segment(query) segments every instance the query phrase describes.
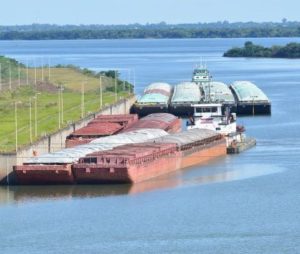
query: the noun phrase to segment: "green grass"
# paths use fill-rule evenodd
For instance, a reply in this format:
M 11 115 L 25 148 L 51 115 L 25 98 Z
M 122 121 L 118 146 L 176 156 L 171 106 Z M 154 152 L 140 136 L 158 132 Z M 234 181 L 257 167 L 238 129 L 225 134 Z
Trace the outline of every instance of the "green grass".
M 11 152 L 16 150 L 16 137 L 15 116 L 17 116 L 17 132 L 18 148 L 29 144 L 36 141 L 40 138 L 55 132 L 71 123 L 79 120 L 82 116 L 82 85 L 84 82 L 84 116 L 97 111 L 100 109 L 100 83 L 99 78 L 89 75 L 85 75 L 76 69 L 68 68 L 51 68 L 49 78 L 48 69 L 44 67 L 43 74 L 41 68 L 35 69 L 28 69 L 28 86 L 27 83 L 27 70 L 21 66 L 21 78 L 20 87 L 18 76 L 12 77 L 12 90 L 7 86 L 3 86 L 0 92 L 0 152 Z M 112 91 L 116 88 L 114 79 L 107 77 L 102 77 L 103 100 L 102 105 L 104 106 L 115 102 L 115 95 Z M 123 82 L 118 79 L 117 86 L 118 94 L 118 99 L 129 96 L 128 88 L 129 84 L 125 83 L 125 91 Z M 63 101 L 63 122 L 61 122 L 62 114 L 58 114 L 62 111 L 59 107 L 60 101 L 57 86 L 61 84 L 64 88 L 62 95 Z M 37 117 L 35 120 L 35 97 L 36 101 Z M 31 110 L 32 116 L 30 122 L 30 100 L 31 102 Z M 37 119 L 37 130 L 35 128 L 35 123 Z M 7 78 L 7 72 L 2 74 Z M 32 140 L 30 140 L 30 133 L 32 134 Z M 18 111 L 15 115 L 15 107 Z M 32 126 L 32 131 L 30 132 L 30 125 Z M 43 75 L 44 83 L 42 80 Z

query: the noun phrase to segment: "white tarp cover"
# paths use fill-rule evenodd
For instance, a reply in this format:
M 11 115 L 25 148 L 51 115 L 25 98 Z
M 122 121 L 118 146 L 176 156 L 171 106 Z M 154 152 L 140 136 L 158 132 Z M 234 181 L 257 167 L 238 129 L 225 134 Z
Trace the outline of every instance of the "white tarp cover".
M 172 86 L 169 84 L 168 83 L 156 82 L 157 83 L 152 83 L 149 85 L 144 89 L 144 93 L 145 93 L 150 90 L 160 89 L 165 91 L 169 93 L 171 92 Z
M 156 138 L 168 135 L 168 133 L 163 130 L 159 129 L 142 129 L 140 130 L 134 131 L 101 138 L 96 139 L 91 142 L 87 144 L 81 145 L 71 148 L 67 148 L 57 152 L 44 154 L 37 157 L 33 157 L 26 162 L 28 164 L 67 164 L 75 162 L 80 158 L 90 153 L 112 149 L 112 148 L 126 144 L 136 143 L 140 143 Z
M 248 81 L 235 81 L 231 86 L 232 88 L 235 92 L 237 96 L 239 101 L 244 101 L 242 102 L 248 101 L 246 102 L 259 101 L 269 101 L 268 97 L 264 94 L 262 90 L 260 89 L 254 84 Z
M 211 130 L 205 129 L 195 129 L 197 128 L 189 130 L 183 132 L 172 134 L 154 139 L 153 142 L 158 143 L 175 143 L 180 146 L 199 141 L 209 138 L 214 137 L 220 135 L 216 132 Z
M 178 84 L 177 84 L 174 89 L 174 92 L 171 101 L 172 104 L 189 103 L 196 103 L 200 102 L 201 98 L 201 93 L 198 85 L 194 83 L 190 82 L 186 82 Z
M 213 82 L 206 83 L 201 85 L 203 89 L 206 99 L 210 99 L 213 102 L 226 102 L 233 103 L 235 102 L 234 97 L 231 91 L 228 86 L 224 83 L 223 82 L 211 81 Z

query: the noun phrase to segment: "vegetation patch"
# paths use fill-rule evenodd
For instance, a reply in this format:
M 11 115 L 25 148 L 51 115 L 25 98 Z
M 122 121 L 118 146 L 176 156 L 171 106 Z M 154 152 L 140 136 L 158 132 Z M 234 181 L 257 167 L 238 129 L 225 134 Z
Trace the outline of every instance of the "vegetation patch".
M 0 152 L 10 152 L 16 150 L 16 144 L 18 148 L 34 142 L 43 136 L 51 134 L 73 122 L 77 121 L 87 115 L 98 111 L 105 106 L 113 103 L 122 98 L 130 96 L 133 88 L 131 84 L 126 81 L 119 79 L 119 73 L 114 71 L 110 71 L 98 73 L 85 69 L 81 69 L 74 66 L 57 66 L 53 67 L 45 66 L 41 66 L 37 68 L 27 68 L 22 64 L 13 59 L 4 57 L 0 57 L 1 70 L 0 101 Z

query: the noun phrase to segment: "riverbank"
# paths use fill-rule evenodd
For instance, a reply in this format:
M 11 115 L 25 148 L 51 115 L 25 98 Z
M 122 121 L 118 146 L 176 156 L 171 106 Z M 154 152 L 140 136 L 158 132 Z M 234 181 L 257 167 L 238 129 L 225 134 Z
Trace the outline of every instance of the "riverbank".
M 42 137 L 50 135 L 58 131 L 94 112 L 97 112 L 107 106 L 131 95 L 132 87 L 127 81 L 120 80 L 114 71 L 97 73 L 70 65 L 64 66 L 60 65 L 53 67 L 46 66 L 32 67 L 28 67 L 10 58 L 0 57 L 1 74 L 0 85 L 0 117 L 1 121 L 0 126 L 0 152 L 8 153 L 13 152 L 22 147 L 33 143 Z
M 129 113 L 130 108 L 136 100 L 135 96 L 132 96 L 125 99 L 122 99 L 117 102 L 110 105 L 106 106 L 99 111 L 90 114 L 80 120 L 68 125 L 54 133 L 40 138 L 32 144 L 28 144 L 28 145 L 21 148 L 16 152 L 0 153 L 0 184 L 14 184 L 15 178 L 12 170 L 14 165 L 20 165 L 35 154 L 38 155 L 51 152 L 54 152 L 65 148 L 65 143 L 66 137 L 76 130 L 85 126 L 93 119 L 99 115 L 103 114 L 107 115 L 116 114 L 124 114 Z

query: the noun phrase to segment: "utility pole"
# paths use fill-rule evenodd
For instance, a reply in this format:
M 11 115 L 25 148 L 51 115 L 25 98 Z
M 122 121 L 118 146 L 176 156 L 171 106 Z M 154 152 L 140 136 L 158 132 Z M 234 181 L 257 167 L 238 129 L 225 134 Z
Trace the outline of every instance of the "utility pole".
M 18 146 L 18 126 L 17 111 L 17 103 L 19 102 L 15 102 L 15 106 L 14 104 L 15 108 L 15 150 L 17 154 Z
M 28 60 L 27 58 L 26 72 L 26 85 L 29 85 L 29 74 L 28 71 L 29 73 L 28 66 Z
M 60 90 L 60 84 L 58 87 L 58 129 L 62 128 L 61 127 L 61 111 L 60 113 L 61 109 L 61 105 Z
M 61 102 L 61 123 L 63 127 L 64 117 L 64 109 L 63 94 L 64 87 L 62 84 L 60 87 Z
M 0 90 L 2 90 L 2 66 L 0 62 Z
M 43 62 L 43 58 L 41 58 L 41 63 L 42 67 L 41 65 L 42 69 L 42 81 L 44 81 L 44 69 Z
M 21 77 L 20 64 L 18 64 L 18 80 L 19 88 L 21 85 Z
M 36 59 L 34 59 L 34 69 L 35 83 L 35 88 L 37 88 L 37 72 Z
M 102 107 L 103 103 L 103 99 L 102 95 L 103 97 L 102 92 L 102 75 L 100 75 L 99 80 L 100 78 L 99 91 L 99 102 L 100 110 Z
M 82 82 L 81 93 L 81 118 L 84 118 L 85 111 L 84 98 L 84 89 L 85 91 L 84 86 L 85 85 L 84 82 Z
M 135 69 L 133 69 L 133 94 L 135 94 L 135 78 L 136 80 L 135 73 Z
M 125 82 L 125 78 L 124 77 L 123 84 L 123 92 L 127 91 L 126 90 Z
M 48 81 L 50 82 L 51 71 L 50 66 L 50 59 L 48 55 Z
M 11 71 L 11 64 L 9 61 L 9 89 L 12 90 L 12 84 Z
M 131 85 L 130 87 L 131 81 L 131 74 L 130 76 L 131 72 L 131 69 L 128 69 L 128 80 L 129 84 L 128 88 L 129 90 L 129 94 L 131 94 Z
M 118 99 L 117 90 L 117 70 L 115 70 L 115 101 L 116 103 Z
M 35 98 L 34 96 L 35 100 L 35 137 L 39 136 L 38 135 L 38 126 L 37 111 L 37 103 L 38 95 L 41 93 L 36 93 Z
M 30 142 L 31 144 L 33 140 L 32 135 L 32 100 L 30 97 L 29 102 L 29 121 L 30 137 Z

